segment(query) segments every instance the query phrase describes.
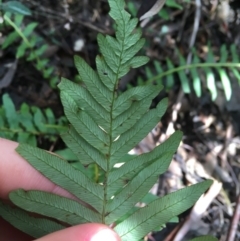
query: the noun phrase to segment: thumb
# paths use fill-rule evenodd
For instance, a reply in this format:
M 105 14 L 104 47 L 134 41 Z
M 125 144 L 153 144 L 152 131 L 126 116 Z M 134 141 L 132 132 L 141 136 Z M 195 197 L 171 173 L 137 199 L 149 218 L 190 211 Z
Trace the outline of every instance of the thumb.
M 102 224 L 93 223 L 91 224 L 84 224 L 71 227 L 48 235 L 34 241 L 56 241 L 56 240 L 60 241 L 64 241 L 68 240 L 69 241 L 100 241 L 104 240 L 105 241 L 120 241 L 119 237 L 113 230 L 106 226 Z

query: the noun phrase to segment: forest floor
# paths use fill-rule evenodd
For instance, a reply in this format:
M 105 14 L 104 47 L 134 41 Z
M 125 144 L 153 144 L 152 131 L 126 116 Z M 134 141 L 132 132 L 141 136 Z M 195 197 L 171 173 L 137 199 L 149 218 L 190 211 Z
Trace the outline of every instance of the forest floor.
M 231 73 L 228 74 L 231 85 L 231 98 L 227 101 L 221 80 L 215 68 L 212 72 L 212 86 L 202 70 L 198 72 L 201 85 L 201 96 L 197 96 L 194 90 L 192 78 L 187 70 L 185 72 L 191 87 L 190 93 L 184 93 L 180 76 L 176 72 L 162 79 L 165 89 L 154 101 L 153 105 L 164 97 L 169 97 L 169 104 L 167 112 L 159 124 L 133 151 L 139 154 L 150 150 L 163 141 L 176 130 L 181 130 L 184 134 L 182 142 L 167 172 L 159 178 L 159 182 L 151 192 L 160 196 L 207 178 L 214 178 L 214 184 L 192 209 L 182 214 L 180 218 L 181 222 L 168 224 L 161 232 L 154 232 L 145 239 L 160 241 L 185 240 L 201 235 L 210 234 L 222 241 L 240 240 L 240 228 L 239 224 L 240 210 L 240 83 Z M 174 67 L 181 65 L 177 52 L 178 50 L 188 64 L 194 63 L 194 56 L 190 50 L 194 47 L 198 57 L 203 63 L 208 61 L 208 52 L 211 50 L 217 62 L 221 57 L 223 46 L 229 49 L 232 45 L 236 46 L 236 54 L 240 57 L 240 4 L 239 0 L 231 1 L 204 1 L 168 1 L 161 14 L 153 17 L 142 29 L 146 42 L 142 54 L 149 56 L 151 60 L 146 67 L 131 71 L 120 83 L 120 90 L 125 91 L 130 85 L 135 86 L 155 76 L 160 74 L 159 65 L 165 70 L 170 70 L 169 59 Z M 76 1 L 72 0 L 37 1 L 21 0 L 31 10 L 33 15 L 24 18 L 24 25 L 34 22 L 39 23 L 33 33 L 44 40 L 48 47 L 43 54 L 49 61 L 48 65 L 53 67 L 55 75 L 78 81 L 77 74 L 73 60 L 73 55 L 81 55 L 91 66 L 95 67 L 95 58 L 99 51 L 96 39 L 98 33 L 113 34 L 112 22 L 108 15 L 109 8 L 106 0 L 95 1 L 91 0 Z M 57 118 L 62 117 L 63 112 L 55 82 L 44 79 L 42 73 L 37 70 L 32 61 L 27 61 L 24 57 L 16 61 L 15 57 L 19 41 L 7 48 L 0 50 L 0 105 L 2 96 L 7 93 L 12 100 L 17 110 L 23 102 L 41 109 L 50 108 Z M 38 145 L 43 148 L 54 151 L 64 148 L 63 144 L 59 138 L 52 139 L 40 134 L 37 138 Z M 139 5 L 138 1 L 128 1 L 127 7 L 132 14 L 136 14 Z M 11 33 L 11 27 L 2 28 L 0 43 L 3 43 L 5 37 Z M 4 85 L 10 64 L 15 66 L 11 71 L 12 75 L 8 76 L 7 81 Z M 212 99 L 212 90 L 215 86 L 217 91 L 217 97 Z M 230 56 L 226 61 L 232 61 Z

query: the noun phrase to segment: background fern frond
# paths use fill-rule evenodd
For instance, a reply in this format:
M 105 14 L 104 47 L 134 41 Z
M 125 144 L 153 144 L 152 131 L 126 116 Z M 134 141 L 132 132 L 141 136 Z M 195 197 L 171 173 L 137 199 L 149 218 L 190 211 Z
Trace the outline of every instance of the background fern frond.
M 192 64 L 187 65 L 185 59 L 177 49 L 177 54 L 178 63 L 174 65 L 173 61 L 168 58 L 166 60 L 166 65 L 165 70 L 159 67 L 159 63 L 156 61 L 153 62 L 155 67 L 154 71 L 146 67 L 146 77 L 148 78 L 147 83 L 155 81 L 158 83 L 163 83 L 167 90 L 171 89 L 176 82 L 177 78 L 179 78 L 182 88 L 184 93 L 189 93 L 193 91 L 199 98 L 202 94 L 203 86 L 206 86 L 209 91 L 211 95 L 212 100 L 216 100 L 218 93 L 218 86 L 221 85 L 227 100 L 230 100 L 232 93 L 232 88 L 230 79 L 234 76 L 240 84 L 240 72 L 239 55 L 237 50 L 236 45 L 232 44 L 228 49 L 226 45 L 222 45 L 218 53 L 214 54 L 211 45 L 208 46 L 208 51 L 206 55 L 205 59 L 201 59 L 199 55 L 195 49 L 192 50 L 193 57 Z M 176 67 L 179 65 L 181 67 Z
M 55 141 L 60 132 L 66 129 L 64 125 L 66 122 L 65 118 L 59 118 L 57 119 L 51 109 L 49 108 L 42 110 L 39 108 L 34 106 L 30 106 L 25 103 L 21 105 L 18 111 L 16 109 L 11 99 L 7 93 L 2 96 L 2 105 L 0 108 L 0 137 L 9 139 L 17 141 L 21 143 L 28 143 L 32 145 L 36 146 L 38 137 L 42 136 L 47 139 Z
M 36 69 L 41 72 L 44 78 L 50 81 L 50 85 L 54 88 L 58 82 L 58 78 L 54 74 L 54 67 L 49 64 L 49 60 L 43 56 L 44 52 L 47 50 L 48 46 L 45 42 L 43 38 L 38 35 L 34 32 L 35 28 L 39 25 L 35 22 L 31 22 L 24 26 L 24 15 L 14 14 L 9 13 L 11 12 L 6 12 L 3 17 L 4 22 L 2 24 L 3 28 L 5 25 L 14 29 L 5 39 L 2 45 L 2 50 L 14 45 L 13 44 L 19 41 L 19 44 L 16 50 L 16 59 L 24 58 L 28 61 L 32 61 Z

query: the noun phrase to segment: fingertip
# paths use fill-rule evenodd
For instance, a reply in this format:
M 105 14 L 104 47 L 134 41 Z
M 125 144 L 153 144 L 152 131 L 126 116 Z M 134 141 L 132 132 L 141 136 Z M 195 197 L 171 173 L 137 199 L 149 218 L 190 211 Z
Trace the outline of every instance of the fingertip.
M 67 240 L 70 241 L 103 241 L 101 240 L 108 241 L 120 241 L 120 239 L 116 232 L 105 225 L 96 223 L 91 223 L 93 224 L 85 224 L 79 225 L 59 231 L 46 236 L 35 241 L 56 241 L 54 240 L 63 241 Z
M 96 227 L 100 228 L 99 229 L 94 235 L 93 234 L 89 240 L 90 241 L 102 241 L 100 240 L 109 241 L 120 241 L 120 239 L 116 232 L 112 229 L 104 225 L 99 226 L 99 224 L 98 223 Z M 94 226 L 93 227 L 94 229 Z

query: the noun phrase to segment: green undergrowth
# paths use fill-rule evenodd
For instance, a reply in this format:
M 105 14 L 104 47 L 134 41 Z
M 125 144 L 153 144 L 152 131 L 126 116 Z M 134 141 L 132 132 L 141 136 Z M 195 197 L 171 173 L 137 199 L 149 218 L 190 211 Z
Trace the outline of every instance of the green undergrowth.
M 2 96 L 2 106 L 0 106 L 0 137 L 8 139 L 22 143 L 27 143 L 37 147 L 37 141 L 38 137 L 42 137 L 43 139 L 48 140 L 51 142 L 55 142 L 61 132 L 66 129 L 66 117 L 56 118 L 54 114 L 50 108 L 43 109 L 43 110 L 35 106 L 30 106 L 24 102 L 17 111 L 12 100 L 7 93 Z
M 150 198 L 148 192 L 157 181 L 160 175 L 166 171 L 177 149 L 183 134 L 178 130 L 164 142 L 151 151 L 137 156 L 132 156 L 128 154 L 157 124 L 166 111 L 168 104 L 167 99 L 161 100 L 155 108 L 149 109 L 153 100 L 163 88 L 158 84 L 152 84 L 132 88 L 123 93 L 119 92 L 118 87 L 119 81 L 133 68 L 137 68 L 147 63 L 149 59 L 145 56 L 135 56 L 144 45 L 145 40 L 141 38 L 141 30 L 136 28 L 139 19 L 133 18 L 124 9 L 126 3 L 122 0 L 108 0 L 111 10 L 109 14 L 116 23 L 116 36 L 106 36 L 99 34 L 97 38 L 100 53 L 96 58 L 96 70 L 92 69 L 81 57 L 75 55 L 75 64 L 80 78 L 83 84 L 79 85 L 63 78 L 59 85 L 61 101 L 63 105 L 65 114 L 69 122 L 68 130 L 63 132 L 61 136 L 66 145 L 74 154 L 79 164 L 72 165 L 60 155 L 52 154 L 44 150 L 25 144 L 20 144 L 16 150 L 24 158 L 35 168 L 53 182 L 75 196 L 75 200 L 38 190 L 15 190 L 8 195 L 10 199 L 19 209 L 0 202 L 0 215 L 14 226 L 35 238 L 37 238 L 73 225 L 92 222 L 102 223 L 111 226 L 116 231 L 123 241 L 136 241 L 141 240 L 151 231 L 161 229 L 168 221 L 177 220 L 177 216 L 192 206 L 198 199 L 213 184 L 210 179 L 169 194 L 160 198 L 156 197 Z M 88 173 L 89 168 L 95 168 L 100 174 L 98 179 Z M 211 241 L 216 239 L 209 237 L 204 237 L 199 240 Z M 145 202 L 144 207 L 139 208 L 139 202 Z M 38 218 L 28 212 L 43 215 Z
M 23 59 L 32 63 L 33 66 L 42 74 L 42 78 L 48 80 L 52 88 L 56 88 L 56 84 L 59 83 L 59 77 L 57 77 L 55 72 L 55 68 L 48 58 L 44 57 L 44 52 L 45 54 L 49 47 L 46 42 L 35 30 L 38 26 L 38 22 L 29 21 L 25 21 L 28 15 L 31 15 L 31 11 L 26 8 L 20 8 L 18 4 L 15 8 L 15 4 L 11 5 L 3 5 L 8 7 L 3 8 L 3 20 L 0 25 L 0 30 L 4 35 L 6 31 L 6 36 L 4 36 L 4 40 L 1 45 L 1 49 L 5 51 L 11 50 L 16 53 L 15 55 L 16 59 Z

